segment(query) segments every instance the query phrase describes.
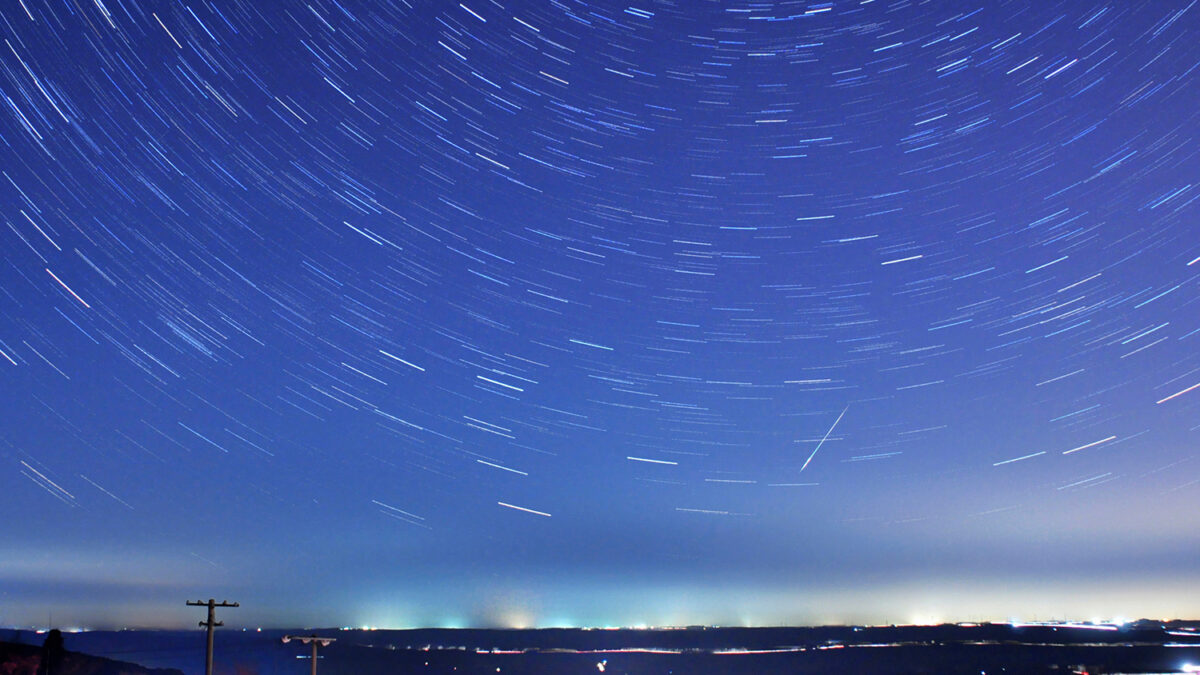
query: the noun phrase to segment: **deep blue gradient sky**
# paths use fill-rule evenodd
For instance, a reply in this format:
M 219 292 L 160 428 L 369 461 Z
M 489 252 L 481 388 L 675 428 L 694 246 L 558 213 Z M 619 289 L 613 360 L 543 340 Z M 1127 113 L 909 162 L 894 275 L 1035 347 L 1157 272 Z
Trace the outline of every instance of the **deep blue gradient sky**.
M 0 9 L 0 577 L 0 624 L 191 625 L 201 617 L 183 601 L 213 596 L 243 603 L 222 616 L 229 625 L 611 625 L 1199 615 L 1200 379 L 1200 8 L 1186 2 L 668 2 L 463 2 L 12 0 Z

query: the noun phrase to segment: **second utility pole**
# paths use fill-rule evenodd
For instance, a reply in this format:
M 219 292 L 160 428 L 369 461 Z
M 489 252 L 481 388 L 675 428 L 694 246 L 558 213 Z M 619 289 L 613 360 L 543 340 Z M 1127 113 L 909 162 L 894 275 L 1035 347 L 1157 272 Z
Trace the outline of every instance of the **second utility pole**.
M 282 639 L 282 643 L 287 643 L 292 640 L 298 640 L 305 644 L 311 644 L 312 649 L 311 660 L 311 675 L 316 675 L 317 669 L 318 646 L 324 647 L 337 640 L 334 638 L 328 638 L 318 637 L 315 633 L 310 636 L 299 636 L 285 635 Z
M 210 598 L 207 602 L 201 601 L 186 601 L 187 606 L 206 606 L 208 610 L 207 620 L 199 623 L 200 627 L 207 627 L 207 641 L 206 662 L 205 675 L 213 675 L 213 670 L 214 627 L 223 626 L 223 622 L 219 622 L 215 621 L 215 607 L 239 607 L 238 603 L 230 603 L 223 601 L 217 604 L 214 599 Z

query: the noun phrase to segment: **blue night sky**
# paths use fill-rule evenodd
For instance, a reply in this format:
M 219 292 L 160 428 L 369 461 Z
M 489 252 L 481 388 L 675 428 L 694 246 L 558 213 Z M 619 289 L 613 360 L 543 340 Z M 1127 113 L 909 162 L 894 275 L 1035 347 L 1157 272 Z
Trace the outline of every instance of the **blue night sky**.
M 203 617 L 183 601 L 214 596 L 243 604 L 220 617 L 231 625 L 481 626 L 717 624 L 1200 615 L 1200 522 L 1200 9 L 1195 2 L 638 1 L 463 1 L 11 0 L 0 16 L 0 625 L 186 626 Z

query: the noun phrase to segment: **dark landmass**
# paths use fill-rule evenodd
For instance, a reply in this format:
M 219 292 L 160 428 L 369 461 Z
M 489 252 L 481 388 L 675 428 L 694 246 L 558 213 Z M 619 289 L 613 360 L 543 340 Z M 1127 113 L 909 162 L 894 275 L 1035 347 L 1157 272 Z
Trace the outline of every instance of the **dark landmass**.
M 44 648 L 39 644 L 21 644 L 9 642 L 0 642 L 0 675 L 183 675 L 182 671 L 172 668 L 149 668 L 131 663 L 69 651 L 56 655 L 53 664 L 49 663 Z
M 1200 664 L 1200 622 L 1141 621 L 1117 627 L 1082 624 L 952 624 L 936 626 L 908 626 L 783 628 L 585 629 L 497 630 L 473 629 L 366 630 L 317 629 L 269 630 L 219 630 L 216 639 L 216 671 L 223 674 L 307 673 L 310 648 L 296 642 L 282 644 L 283 634 L 315 634 L 337 640 L 321 650 L 318 671 L 324 675 L 426 673 L 543 675 L 548 674 L 617 673 L 621 675 L 839 673 L 1151 673 L 1182 672 L 1188 664 Z M 150 666 L 178 668 L 189 675 L 203 673 L 204 631 L 135 631 L 78 632 L 64 636 L 70 649 L 136 661 Z M 40 644 L 40 635 L 26 632 L 19 635 L 27 645 Z M 77 673 L 156 672 L 141 670 L 114 671 L 81 671 Z

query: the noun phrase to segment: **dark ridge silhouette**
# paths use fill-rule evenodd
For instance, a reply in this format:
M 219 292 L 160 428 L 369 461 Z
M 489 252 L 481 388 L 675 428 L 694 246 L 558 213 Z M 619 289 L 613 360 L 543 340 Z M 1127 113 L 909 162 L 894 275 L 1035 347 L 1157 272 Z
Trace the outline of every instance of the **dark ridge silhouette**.
M 149 668 L 131 663 L 64 650 L 62 634 L 56 629 L 48 634 L 44 644 L 39 646 L 17 642 L 0 642 L 0 675 L 184 675 L 182 671 L 174 668 Z

